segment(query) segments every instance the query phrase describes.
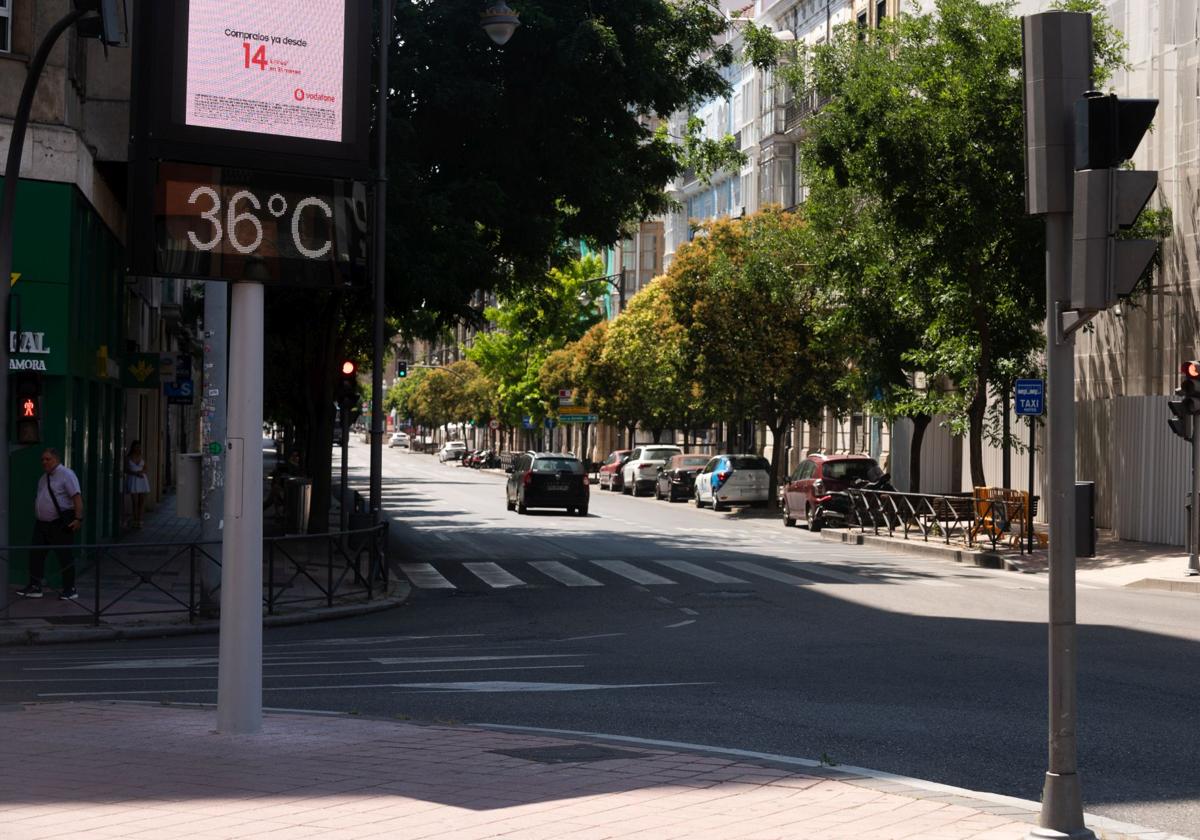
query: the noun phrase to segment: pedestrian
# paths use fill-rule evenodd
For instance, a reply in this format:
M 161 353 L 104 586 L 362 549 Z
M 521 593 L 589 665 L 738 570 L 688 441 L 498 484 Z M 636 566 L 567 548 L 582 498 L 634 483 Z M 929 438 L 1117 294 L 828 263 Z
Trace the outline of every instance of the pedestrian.
M 125 467 L 125 492 L 131 496 L 131 527 L 137 529 L 142 527 L 145 497 L 150 491 L 149 483 L 145 471 L 145 462 L 141 447 L 140 441 L 134 440 L 131 445 L 127 455 Z
M 62 576 L 61 600 L 77 600 L 73 551 L 69 548 L 83 523 L 83 502 L 78 478 L 74 472 L 62 464 L 59 452 L 53 448 L 47 448 L 42 453 L 41 460 L 45 475 L 38 482 L 35 500 L 35 515 L 33 543 L 35 547 L 30 553 L 30 582 L 17 594 L 29 598 L 41 598 L 45 559 L 52 548 L 56 550 Z

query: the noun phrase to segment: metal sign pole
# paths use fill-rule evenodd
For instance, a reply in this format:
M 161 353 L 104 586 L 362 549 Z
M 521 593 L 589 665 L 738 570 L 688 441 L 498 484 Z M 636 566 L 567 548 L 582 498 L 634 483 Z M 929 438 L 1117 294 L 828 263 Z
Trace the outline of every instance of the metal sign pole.
M 1029 419 L 1029 448 L 1027 524 L 1027 544 L 1029 554 L 1033 554 L 1035 541 L 1034 528 L 1034 519 L 1033 506 L 1035 483 L 1035 451 L 1036 429 L 1036 417 L 1031 415 Z
M 1192 488 L 1189 518 L 1189 559 L 1187 571 L 1188 576 L 1200 574 L 1200 507 L 1198 503 L 1200 488 L 1200 423 L 1197 417 L 1193 416 L 1192 429 Z

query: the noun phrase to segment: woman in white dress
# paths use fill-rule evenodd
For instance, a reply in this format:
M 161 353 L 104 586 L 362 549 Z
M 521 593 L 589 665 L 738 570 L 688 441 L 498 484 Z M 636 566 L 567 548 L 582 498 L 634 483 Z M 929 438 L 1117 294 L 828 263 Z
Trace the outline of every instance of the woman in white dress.
M 125 469 L 125 492 L 131 496 L 132 504 L 131 527 L 141 529 L 144 506 L 145 496 L 149 491 L 149 483 L 145 471 L 145 463 L 140 442 L 135 440 L 131 445 L 127 455 Z

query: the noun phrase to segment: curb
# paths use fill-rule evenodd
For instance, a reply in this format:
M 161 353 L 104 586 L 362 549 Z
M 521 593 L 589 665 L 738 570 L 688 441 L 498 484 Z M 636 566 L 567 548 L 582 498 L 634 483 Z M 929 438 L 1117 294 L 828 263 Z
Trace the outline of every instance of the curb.
M 1200 578 L 1192 577 L 1186 580 L 1177 580 L 1161 578 L 1148 578 L 1125 584 L 1124 588 L 1175 592 L 1200 593 Z
M 134 639 L 216 633 L 221 625 L 216 619 L 191 623 L 146 623 L 125 627 L 108 625 L 60 628 L 39 626 L 35 628 L 5 627 L 0 629 L 0 647 L 11 646 Z M 395 595 L 368 602 L 320 608 L 309 611 L 263 617 L 263 628 L 292 626 L 359 616 L 385 611 L 403 605 L 411 593 L 411 585 L 397 581 Z
M 840 542 L 851 545 L 867 545 L 886 548 L 905 553 L 934 557 L 959 563 L 992 569 L 1007 569 L 1011 571 L 1021 571 L 1016 564 L 1007 562 L 1003 556 L 995 552 L 956 548 L 944 544 L 902 539 L 837 530 L 833 531 L 821 530 L 821 538 L 834 542 Z
M 550 736 L 599 743 L 616 743 L 724 758 L 734 758 L 785 769 L 805 768 L 805 772 L 862 787 L 906 796 L 916 799 L 933 800 L 963 805 L 985 813 L 1010 817 L 1037 825 L 1042 803 L 1001 794 L 973 790 L 856 766 L 831 764 L 805 758 L 714 746 L 609 734 L 502 724 L 474 723 L 465 726 L 492 731 Z M 1098 840 L 1191 840 L 1181 835 L 1123 822 L 1094 814 L 1084 813 L 1086 825 L 1097 832 Z

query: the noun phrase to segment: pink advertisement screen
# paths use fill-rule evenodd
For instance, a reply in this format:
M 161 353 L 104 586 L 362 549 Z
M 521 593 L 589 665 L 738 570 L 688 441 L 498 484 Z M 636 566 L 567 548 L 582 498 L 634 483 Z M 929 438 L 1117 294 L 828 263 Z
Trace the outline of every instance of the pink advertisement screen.
M 190 0 L 185 120 L 187 125 L 342 142 L 343 132 L 345 0 Z

